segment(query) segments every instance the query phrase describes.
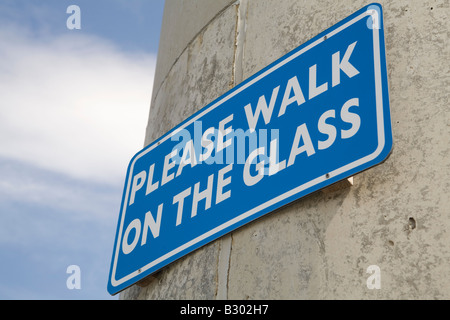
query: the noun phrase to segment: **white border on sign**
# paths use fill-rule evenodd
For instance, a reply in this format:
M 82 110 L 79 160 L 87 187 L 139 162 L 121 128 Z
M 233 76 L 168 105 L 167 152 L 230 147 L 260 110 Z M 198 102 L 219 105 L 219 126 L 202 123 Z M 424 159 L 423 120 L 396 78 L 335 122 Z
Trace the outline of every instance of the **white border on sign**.
M 117 263 L 121 242 L 126 210 L 127 206 L 124 205 L 122 213 L 114 256 L 114 261 L 111 277 L 111 284 L 115 287 L 139 275 L 143 272 L 203 240 L 255 214 L 262 210 L 330 178 L 346 172 L 354 168 L 362 165 L 376 158 L 383 150 L 385 143 L 383 104 L 381 69 L 381 57 L 379 37 L 380 28 L 373 27 L 373 34 L 376 101 L 377 128 L 378 140 L 379 143 L 377 149 L 371 154 L 344 166 L 329 173 L 329 177 L 321 176 L 297 187 L 262 204 L 232 219 L 173 250 L 124 277 L 119 280 L 115 279 Z M 193 117 L 177 128 L 171 133 L 162 138 L 140 154 L 136 155 L 130 167 L 130 173 L 133 172 L 134 165 L 137 160 L 174 135 L 207 113 L 213 110 L 234 96 L 260 80 L 287 63 L 324 41 L 323 36 L 318 39 L 264 72 L 247 83 L 229 94 L 208 108 Z M 327 39 L 343 30 L 370 14 L 376 21 L 380 21 L 379 12 L 369 6 L 368 10 L 325 35 Z M 127 189 L 125 195 L 124 204 L 128 204 L 128 199 L 131 183 L 132 173 L 128 178 Z

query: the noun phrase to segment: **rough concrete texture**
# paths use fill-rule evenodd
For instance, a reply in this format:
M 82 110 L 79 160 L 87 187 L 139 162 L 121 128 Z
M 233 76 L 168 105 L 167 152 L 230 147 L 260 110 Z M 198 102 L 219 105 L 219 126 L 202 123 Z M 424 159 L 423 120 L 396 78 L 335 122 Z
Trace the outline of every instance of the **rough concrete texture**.
M 176 61 L 197 37 L 201 31 L 209 25 L 210 21 L 214 19 L 221 11 L 235 0 L 194 0 L 169 0 L 165 2 L 164 15 L 160 36 L 162 40 L 160 41 L 158 53 L 158 61 L 155 73 L 154 86 L 154 91 L 157 91 Z
M 397 0 L 383 2 L 391 111 L 394 139 L 394 150 L 386 162 L 354 177 L 354 186 L 345 189 L 329 192 L 320 191 L 276 211 L 200 249 L 165 268 L 145 287 L 133 286 L 120 294 L 122 299 L 419 299 L 450 299 L 450 171 L 449 138 L 450 134 L 449 99 L 450 83 L 449 4 L 447 0 L 433 1 Z M 222 1 L 220 5 L 204 1 L 201 11 L 194 11 L 197 1 L 182 1 L 185 7 L 202 15 L 203 28 L 184 19 L 185 25 L 178 23 L 174 3 L 166 5 L 162 34 L 179 35 L 172 37 L 162 37 L 158 61 L 163 60 L 167 71 L 155 84 L 146 139 L 147 144 L 162 135 L 194 112 L 273 61 L 370 2 L 358 1 L 241 0 L 236 2 Z M 381 289 L 368 289 L 366 282 L 369 275 L 366 271 L 370 265 L 378 265 L 381 272 Z M 179 56 L 163 51 L 178 46 Z M 189 33 L 186 28 L 198 31 Z

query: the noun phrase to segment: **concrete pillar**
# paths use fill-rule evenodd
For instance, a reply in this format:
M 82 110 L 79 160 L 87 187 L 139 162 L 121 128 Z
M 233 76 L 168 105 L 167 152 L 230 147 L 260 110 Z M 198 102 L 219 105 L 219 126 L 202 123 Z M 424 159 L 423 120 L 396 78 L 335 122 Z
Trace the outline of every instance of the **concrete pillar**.
M 394 149 L 386 163 L 354 176 L 353 187 L 327 192 L 321 191 L 299 200 L 201 248 L 165 268 L 153 279 L 142 286 L 135 285 L 120 294 L 123 299 L 450 299 L 450 153 L 450 115 L 449 93 L 450 87 L 449 4 L 448 0 L 385 0 L 383 4 Z M 149 143 L 240 82 L 299 45 L 366 5 L 370 1 L 242 0 L 166 0 L 152 101 L 145 143 Z M 380 267 L 381 289 L 369 289 L 366 282 L 370 274 L 365 271 L 372 265 Z

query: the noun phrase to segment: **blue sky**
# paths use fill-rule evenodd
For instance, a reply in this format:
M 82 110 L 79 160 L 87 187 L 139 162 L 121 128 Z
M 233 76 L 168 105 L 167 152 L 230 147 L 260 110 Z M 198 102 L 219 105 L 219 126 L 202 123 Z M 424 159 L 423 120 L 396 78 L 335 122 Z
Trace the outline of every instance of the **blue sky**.
M 143 147 L 149 109 L 164 2 L 163 0 L 69 0 L 0 0 L 0 299 L 118 299 L 108 295 L 106 287 L 124 180 L 128 163 L 132 156 Z M 81 11 L 81 30 L 69 30 L 65 24 L 70 15 L 66 13 L 67 6 L 77 4 Z M 69 290 L 66 285 L 68 265 L 79 265 L 81 272 L 81 289 Z

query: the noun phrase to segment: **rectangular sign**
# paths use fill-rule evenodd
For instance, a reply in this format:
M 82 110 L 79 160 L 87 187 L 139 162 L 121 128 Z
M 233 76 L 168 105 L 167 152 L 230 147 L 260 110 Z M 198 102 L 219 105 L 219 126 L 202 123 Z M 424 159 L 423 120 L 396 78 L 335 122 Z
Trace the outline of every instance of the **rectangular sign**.
M 181 257 L 231 231 L 278 208 L 315 191 L 383 162 L 389 155 L 392 145 L 382 14 L 380 5 L 373 4 L 358 11 L 263 69 L 199 111 L 134 156 L 128 167 L 109 276 L 108 291 L 115 294 Z

